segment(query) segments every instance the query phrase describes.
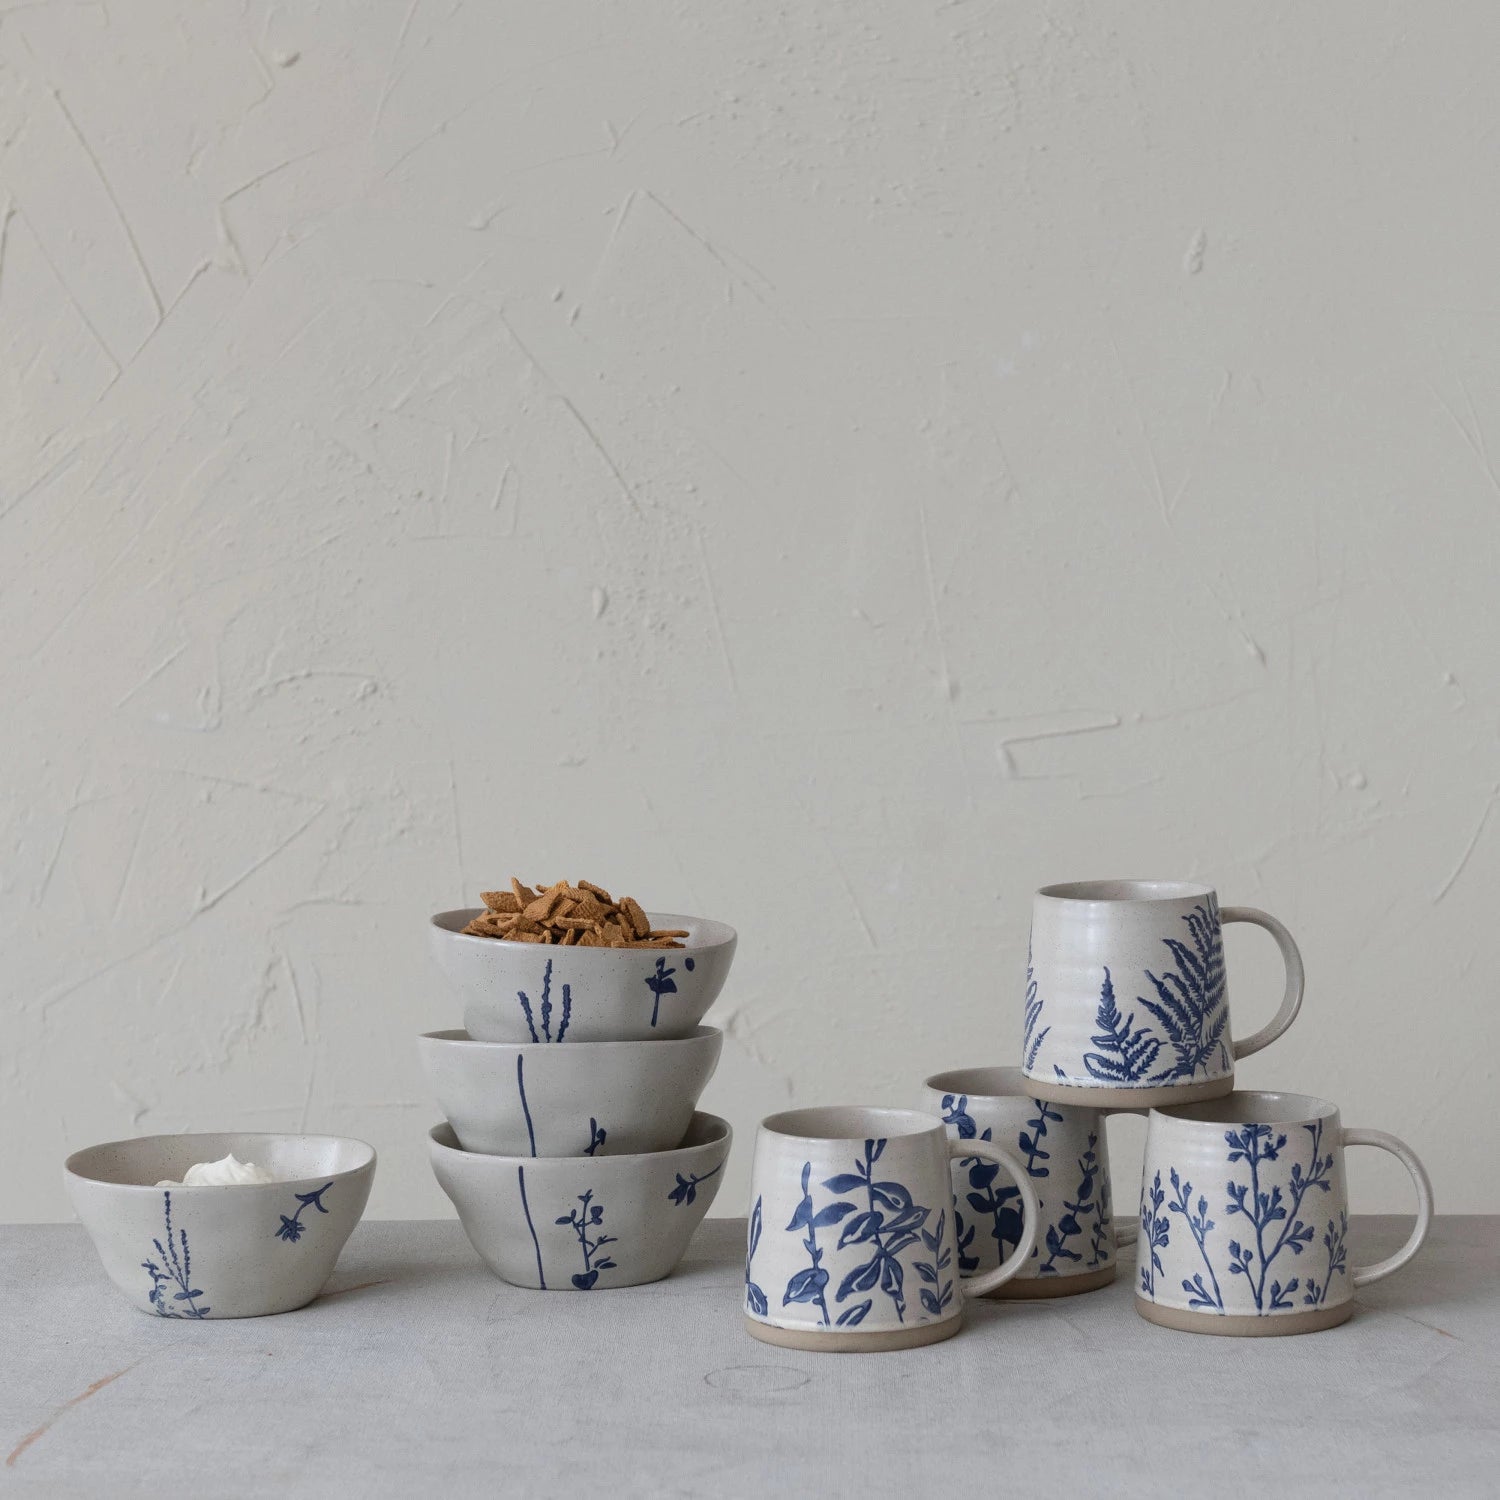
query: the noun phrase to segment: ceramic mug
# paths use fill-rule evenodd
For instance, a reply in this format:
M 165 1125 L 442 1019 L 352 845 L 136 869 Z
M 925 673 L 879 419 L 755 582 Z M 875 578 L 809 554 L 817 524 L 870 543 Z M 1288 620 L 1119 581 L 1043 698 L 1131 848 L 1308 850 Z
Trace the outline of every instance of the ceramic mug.
M 1270 914 L 1248 907 L 1220 908 L 1213 888 L 1195 883 L 1144 881 L 1094 881 L 1044 887 L 1034 898 L 1024 1017 L 1023 1065 L 1032 1095 L 1054 1102 L 1078 1102 L 1105 1108 L 1167 1105 L 1220 1096 L 1233 1090 L 1233 1061 L 1263 1049 L 1289 1028 L 1301 1007 L 1304 979 L 1301 955 L 1288 930 Z M 1247 921 L 1272 933 L 1287 970 L 1282 1005 L 1270 1023 L 1247 1038 L 1231 1037 L 1221 925 Z
M 785 1347 L 832 1352 L 890 1350 L 938 1342 L 959 1331 L 964 1297 L 986 1293 L 1018 1273 L 1035 1242 L 1037 1201 L 1021 1163 L 991 1142 L 950 1142 L 938 1118 L 913 1111 L 847 1106 L 791 1110 L 765 1119 L 758 1130 L 753 1164 L 746 1269 L 746 1328 L 756 1339 Z M 1012 1261 L 970 1281 L 960 1280 L 949 1164 L 958 1155 L 982 1157 L 1010 1171 L 1018 1182 L 1023 1210 L 1019 1244 Z
M 1384 1277 L 1413 1259 L 1427 1235 L 1432 1213 L 1431 1187 L 1421 1162 L 1403 1142 L 1385 1132 L 1342 1127 L 1337 1106 L 1321 1099 L 1286 1093 L 1243 1091 L 1220 1099 L 1149 1111 L 1143 1173 L 1136 1306 L 1142 1317 L 1172 1329 L 1228 1335 L 1290 1335 L 1332 1327 L 1352 1316 L 1354 1289 Z M 1349 1267 L 1347 1254 L 1348 1206 L 1343 1149 L 1350 1145 L 1373 1145 L 1394 1154 L 1408 1169 L 1417 1189 L 1417 1218 L 1413 1233 L 1398 1252 L 1373 1265 Z
M 1103 1116 L 1095 1109 L 1051 1103 L 1031 1097 L 1023 1072 L 1017 1067 L 978 1067 L 941 1072 L 925 1081 L 922 1108 L 941 1116 L 951 1140 L 965 1143 L 994 1141 L 1021 1162 L 1037 1196 L 1039 1212 L 1036 1242 L 1011 1280 L 987 1293 L 997 1298 L 1033 1298 L 1069 1295 L 1101 1288 L 1116 1279 L 1116 1247 L 1135 1243 L 1134 1217 L 1119 1225 L 1112 1219 L 1110 1170 Z M 1011 1171 L 995 1162 L 967 1152 L 951 1165 L 960 1276 L 973 1277 L 1016 1257 L 1021 1232 L 1020 1189 Z

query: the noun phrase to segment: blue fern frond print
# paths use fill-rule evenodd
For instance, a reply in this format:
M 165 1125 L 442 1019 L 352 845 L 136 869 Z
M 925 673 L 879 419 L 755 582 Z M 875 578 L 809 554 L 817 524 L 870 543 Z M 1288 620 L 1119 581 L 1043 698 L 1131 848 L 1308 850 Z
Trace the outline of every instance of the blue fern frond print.
M 179 1227 L 174 1234 L 170 1191 L 163 1191 L 165 1239 L 153 1239 L 157 1260 L 148 1259 L 140 1264 L 152 1281 L 148 1299 L 158 1317 L 197 1320 L 207 1317 L 211 1309 L 197 1301 L 205 1293 L 192 1286 L 191 1257 L 187 1232 Z
M 322 1203 L 323 1196 L 333 1186 L 331 1181 L 314 1192 L 305 1194 L 293 1193 L 299 1205 L 293 1216 L 280 1215 L 280 1227 L 276 1231 L 276 1238 L 293 1243 L 299 1240 L 306 1227 L 301 1221 L 302 1214 L 308 1207 L 314 1207 L 320 1213 L 326 1214 L 331 1211 Z
M 566 982 L 562 987 L 561 1015 L 556 1035 L 552 1033 L 552 1019 L 554 1011 L 551 995 L 553 961 L 548 958 L 544 972 L 544 980 L 540 1005 L 540 1028 L 529 997 L 525 991 L 518 990 L 517 994 L 532 1042 L 560 1042 L 564 1040 L 571 1016 L 571 988 Z
M 1097 1032 L 1090 1038 L 1100 1051 L 1084 1053 L 1084 1064 L 1094 1078 L 1125 1085 L 1160 1082 L 1171 1075 L 1171 1069 L 1153 1074 L 1153 1068 L 1162 1049 L 1162 1042 L 1154 1036 L 1148 1026 L 1136 1027 L 1134 1012 L 1123 1017 L 1117 1005 L 1110 969 L 1105 967 L 1096 1016 Z
M 1175 938 L 1162 939 L 1176 962 L 1176 968 L 1158 975 L 1144 971 L 1156 994 L 1155 1001 L 1138 996 L 1138 1003 L 1158 1021 L 1176 1060 L 1168 1076 L 1175 1078 L 1193 1077 L 1201 1067 L 1207 1074 L 1213 1062 L 1227 1068 L 1229 1059 L 1223 1038 L 1228 1017 L 1221 927 L 1216 898 L 1210 895 L 1207 906 L 1200 902 L 1182 919 L 1188 927 L 1191 946 Z
M 1034 974 L 1031 948 L 1028 942 L 1027 971 L 1027 984 L 1025 1000 L 1023 1045 L 1023 1067 L 1029 1073 L 1033 1068 L 1043 1042 L 1051 1027 L 1040 1027 L 1044 1001 L 1038 996 L 1038 986 Z
M 763 1198 L 758 1196 L 748 1223 L 745 1269 L 746 1303 L 750 1312 L 760 1317 L 768 1317 L 768 1300 L 764 1291 L 752 1278 L 752 1262 L 761 1239 L 763 1224 Z

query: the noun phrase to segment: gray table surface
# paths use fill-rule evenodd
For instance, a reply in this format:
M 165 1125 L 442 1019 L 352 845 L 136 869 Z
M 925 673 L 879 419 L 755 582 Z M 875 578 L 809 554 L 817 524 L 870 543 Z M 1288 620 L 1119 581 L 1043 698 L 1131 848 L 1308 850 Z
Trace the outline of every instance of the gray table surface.
M 678 1273 L 657 1285 L 588 1294 L 525 1292 L 495 1281 L 476 1260 L 456 1222 L 369 1222 L 356 1230 L 323 1297 L 300 1312 L 255 1321 L 159 1322 L 132 1310 L 109 1286 L 78 1226 L 1 1227 L 0 1494 L 64 1496 L 517 1496 L 910 1497 L 914 1500 L 1209 1495 L 1500 1495 L 1500 1218 L 1442 1218 L 1413 1267 L 1361 1293 L 1361 1311 L 1343 1328 L 1295 1338 L 1238 1341 L 1174 1333 L 1148 1325 L 1132 1312 L 1133 1263 L 1127 1258 L 1115 1286 L 1077 1299 L 973 1305 L 960 1337 L 928 1349 L 874 1356 L 811 1355 L 765 1347 L 741 1331 L 743 1221 L 706 1222 Z M 1356 1219 L 1353 1258 L 1366 1261 L 1395 1248 L 1409 1220 Z

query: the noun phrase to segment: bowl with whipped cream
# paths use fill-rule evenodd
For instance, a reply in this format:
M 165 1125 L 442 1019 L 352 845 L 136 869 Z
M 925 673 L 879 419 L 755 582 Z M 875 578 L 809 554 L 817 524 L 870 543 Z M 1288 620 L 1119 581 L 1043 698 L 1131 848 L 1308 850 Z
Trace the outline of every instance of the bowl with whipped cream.
M 99 1144 L 72 1154 L 65 1164 L 65 1183 L 72 1202 L 112 1282 L 131 1303 L 153 1316 L 191 1321 L 262 1316 L 303 1307 L 320 1293 L 367 1203 L 376 1165 L 374 1147 L 353 1138 L 265 1133 L 221 1133 L 148 1136 Z

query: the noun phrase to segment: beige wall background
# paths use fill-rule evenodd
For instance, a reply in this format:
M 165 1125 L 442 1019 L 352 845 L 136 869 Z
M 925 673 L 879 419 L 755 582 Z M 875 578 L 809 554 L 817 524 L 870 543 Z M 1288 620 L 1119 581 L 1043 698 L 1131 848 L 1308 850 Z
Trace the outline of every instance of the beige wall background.
M 1225 901 L 1270 907 L 1300 936 L 1310 979 L 1303 1020 L 1241 1078 L 1335 1097 L 1349 1122 L 1394 1129 L 1428 1158 L 1442 1210 L 1500 1210 L 1492 1153 L 1497 1071 L 1497 556 L 1500 438 L 1494 110 L 1500 19 L 1490 5 L 1293 5 L 780 3 L 153 3 L 0 5 L 0 926 L 5 994 L 0 1129 L 7 1218 L 64 1217 L 63 1154 L 119 1134 L 213 1128 L 336 1130 L 378 1145 L 377 1216 L 446 1213 L 425 1161 L 426 1101 L 412 1036 L 458 1019 L 424 953 L 424 916 L 509 875 L 585 877 L 740 927 L 740 959 L 715 1013 L 729 1040 L 707 1099 L 741 1134 L 718 1212 L 740 1213 L 754 1122 L 789 1101 L 911 1101 L 932 1069 L 1017 1058 L 1029 892 L 1045 880 L 1128 874 L 1212 879 Z M 1236 928 L 1229 971 L 1242 1032 L 1268 1017 L 1280 988 L 1268 938 Z M 1356 1154 L 1356 1207 L 1404 1208 L 1404 1174 Z

